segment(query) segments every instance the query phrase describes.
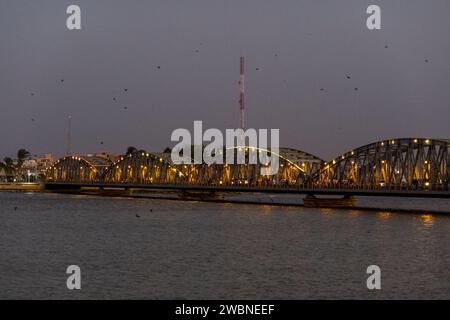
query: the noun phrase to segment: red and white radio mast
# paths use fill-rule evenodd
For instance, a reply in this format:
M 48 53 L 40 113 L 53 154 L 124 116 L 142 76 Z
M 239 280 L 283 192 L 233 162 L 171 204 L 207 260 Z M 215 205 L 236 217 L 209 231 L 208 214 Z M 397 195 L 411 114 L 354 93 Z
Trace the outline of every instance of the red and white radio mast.
M 240 128 L 243 129 L 245 128 L 245 118 L 244 99 L 244 79 L 245 81 L 244 72 L 244 57 L 240 57 L 240 78 L 239 82 L 240 88 L 240 101 L 239 99 L 240 107 Z

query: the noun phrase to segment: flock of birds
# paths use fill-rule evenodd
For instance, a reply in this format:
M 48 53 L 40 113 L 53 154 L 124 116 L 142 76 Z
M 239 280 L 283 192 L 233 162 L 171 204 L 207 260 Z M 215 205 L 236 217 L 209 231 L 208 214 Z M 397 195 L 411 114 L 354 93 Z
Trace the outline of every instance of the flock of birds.
M 126 94 L 128 92 L 128 88 L 124 88 L 123 90 Z M 36 93 L 34 92 L 30 92 L 31 97 L 32 96 L 35 96 Z M 60 83 L 64 83 L 65 79 L 60 79 Z M 124 111 L 125 110 L 128 110 L 128 108 L 127 106 L 123 106 Z M 31 119 L 32 122 L 35 122 L 35 118 L 33 116 Z M 113 101 L 117 101 L 117 98 L 115 97 L 112 98 Z M 159 65 L 155 68 L 160 69 L 161 67 Z M 105 143 L 102 141 L 99 143 L 102 145 Z
M 154 70 L 159 70 L 161 69 L 161 65 L 156 65 Z M 327 90 L 324 87 L 320 87 L 319 91 L 324 92 Z M 352 79 L 351 75 L 347 75 L 344 77 L 348 80 Z M 255 70 L 256 71 L 260 71 L 261 67 L 256 65 Z M 117 102 L 115 101 L 119 101 L 118 100 L 116 96 L 112 97 L 112 101 Z M 429 62 L 429 58 L 425 58 L 423 62 L 428 63 Z M 359 90 L 358 86 L 353 88 L 354 92 Z M 128 106 L 122 106 L 123 110 L 128 110 Z M 36 93 L 34 92 L 30 92 L 31 97 L 36 95 Z M 124 88 L 123 91 L 128 94 L 128 88 Z M 65 80 L 66 79 L 60 79 L 60 83 L 63 84 Z M 388 45 L 384 45 L 384 48 L 387 49 L 390 47 Z M 35 122 L 35 118 L 31 118 L 31 122 Z M 100 145 L 104 145 L 104 141 L 100 141 Z M 274 56 L 276 58 L 278 57 L 278 53 L 275 53 Z M 195 49 L 195 52 L 198 53 L 200 49 Z M 204 45 L 200 42 L 200 46 Z M 283 82 L 285 83 L 288 81 L 284 80 Z

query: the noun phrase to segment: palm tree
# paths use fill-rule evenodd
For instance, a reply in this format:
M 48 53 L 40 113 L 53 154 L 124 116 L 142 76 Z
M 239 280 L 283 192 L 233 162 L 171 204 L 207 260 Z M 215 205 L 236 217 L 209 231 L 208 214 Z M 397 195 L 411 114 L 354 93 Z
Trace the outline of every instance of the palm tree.
M 128 155 L 133 154 L 137 152 L 138 151 L 137 148 L 133 147 L 135 146 L 130 146 L 127 148 L 126 155 Z
M 5 172 L 6 176 L 12 176 L 14 173 L 16 169 L 13 159 L 9 157 L 4 157 L 3 162 L 0 162 L 0 166 Z
M 0 161 L 0 173 L 3 171 L 6 176 L 5 163 L 3 161 Z
M 26 159 L 30 157 L 30 152 L 23 148 L 22 148 L 18 150 L 17 155 L 17 167 L 19 170 L 22 166 L 25 160 Z
M 30 157 L 31 154 L 26 149 L 22 148 L 18 150 L 17 155 L 16 172 L 19 177 L 22 178 L 23 174 L 24 176 L 23 167 L 22 169 L 25 160 Z

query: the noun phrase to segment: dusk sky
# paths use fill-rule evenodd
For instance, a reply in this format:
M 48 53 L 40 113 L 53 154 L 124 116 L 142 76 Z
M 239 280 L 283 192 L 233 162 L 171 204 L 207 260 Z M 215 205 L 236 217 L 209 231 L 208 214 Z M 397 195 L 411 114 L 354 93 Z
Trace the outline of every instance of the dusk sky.
M 223 0 L 155 1 L 125 0 L 48 1 L 0 0 L 0 157 L 14 155 L 21 146 L 38 155 L 49 153 L 62 157 L 66 148 L 67 115 L 72 115 L 72 149 L 77 155 L 105 150 L 120 154 L 130 145 L 160 153 L 169 144 L 172 131 L 177 128 L 192 129 L 194 120 L 203 120 L 205 128 L 236 128 L 239 124 L 239 56 L 246 56 L 246 124 L 248 128 L 280 128 L 280 145 L 312 153 L 327 160 L 353 148 L 383 139 L 406 137 L 450 138 L 450 0 L 369 1 L 361 0 L 336 1 L 332 0 Z M 82 30 L 66 29 L 66 9 L 71 3 L 81 6 Z M 381 6 L 381 30 L 368 30 L 366 9 L 371 3 Z

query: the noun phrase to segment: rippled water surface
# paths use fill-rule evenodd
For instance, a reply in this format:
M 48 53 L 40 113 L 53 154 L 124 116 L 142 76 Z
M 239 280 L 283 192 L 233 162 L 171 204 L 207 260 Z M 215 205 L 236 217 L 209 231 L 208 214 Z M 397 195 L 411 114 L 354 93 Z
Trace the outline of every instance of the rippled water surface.
M 359 298 L 427 298 L 450 299 L 450 215 L 409 214 L 287 207 L 208 203 L 142 199 L 130 199 L 31 193 L 0 193 L 0 298 L 29 298 L 40 299 L 75 298 L 216 299 L 225 298 L 248 299 Z M 70 292 L 66 287 L 66 267 L 73 264 L 79 265 L 82 273 L 82 290 Z M 373 264 L 380 266 L 382 273 L 382 290 L 370 291 L 366 289 L 366 267 Z M 433 209 L 432 201 L 426 205 Z

